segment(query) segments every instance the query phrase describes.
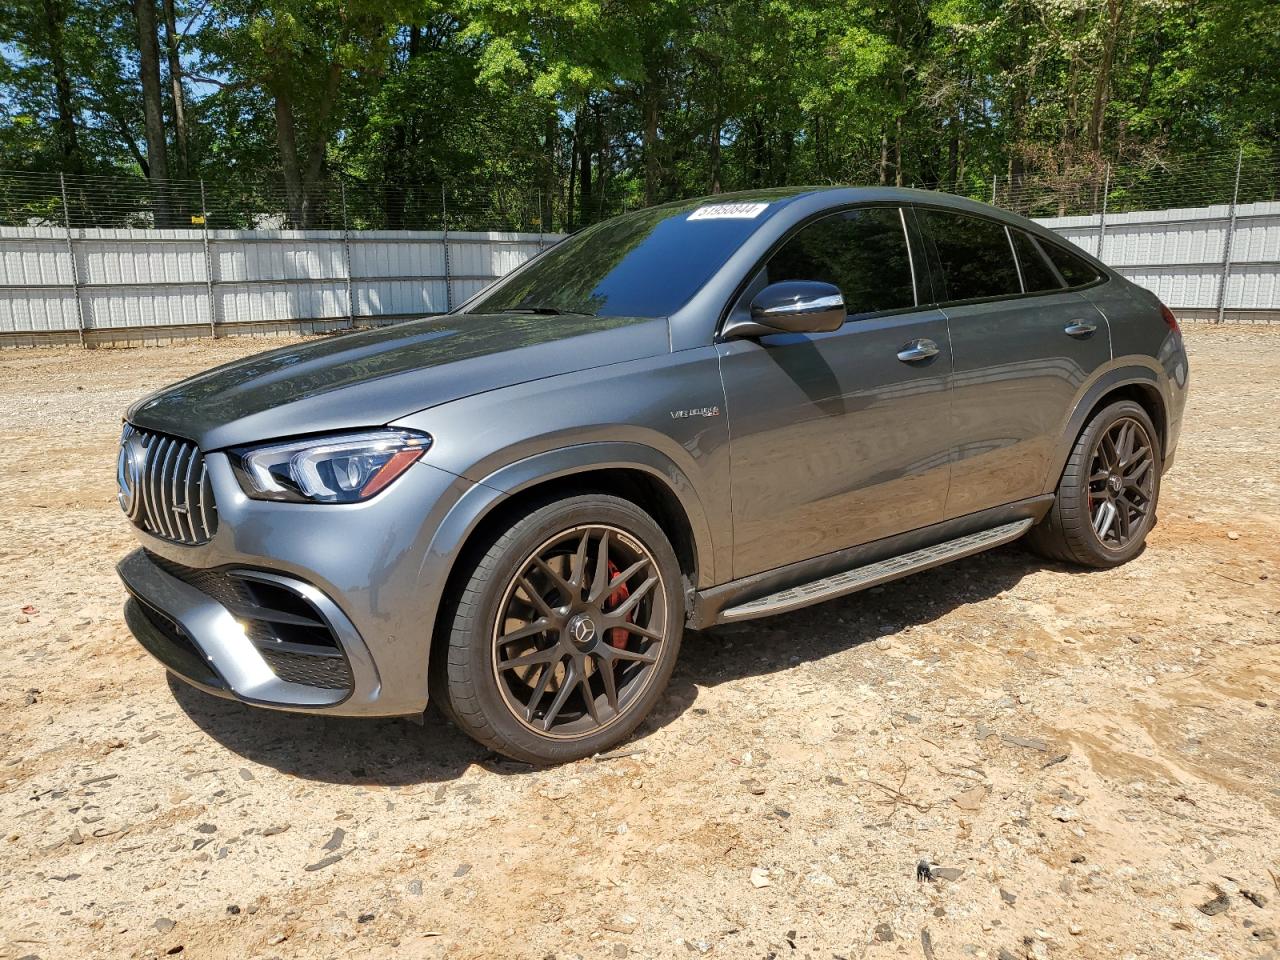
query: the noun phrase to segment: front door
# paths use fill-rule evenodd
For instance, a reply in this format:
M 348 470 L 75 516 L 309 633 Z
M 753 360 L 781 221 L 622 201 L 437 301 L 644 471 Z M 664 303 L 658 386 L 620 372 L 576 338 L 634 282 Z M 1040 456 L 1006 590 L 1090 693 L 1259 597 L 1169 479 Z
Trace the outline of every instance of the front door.
M 835 213 L 805 226 L 777 250 L 734 310 L 748 312 L 751 295 L 768 283 L 792 279 L 831 282 L 842 290 L 850 316 L 840 330 L 823 334 L 777 334 L 753 340 L 729 340 L 718 345 L 730 435 L 735 579 L 934 523 L 942 518 L 948 486 L 950 437 L 947 383 L 951 368 L 946 316 L 937 309 L 917 307 L 916 285 L 903 215 L 897 206 L 873 206 Z

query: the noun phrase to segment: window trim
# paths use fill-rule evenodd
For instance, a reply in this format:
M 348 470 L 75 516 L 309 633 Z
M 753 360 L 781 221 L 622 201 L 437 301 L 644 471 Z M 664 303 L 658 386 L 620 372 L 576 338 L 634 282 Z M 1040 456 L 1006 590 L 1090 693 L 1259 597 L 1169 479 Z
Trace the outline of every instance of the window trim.
M 1090 261 L 1080 256 L 1084 251 L 1064 238 L 1061 242 L 1043 240 L 1035 235 L 1026 233 L 1040 249 L 1046 260 L 1064 283 L 1064 289 L 1070 291 L 1089 289 L 1105 282 L 1109 279 L 1105 272 L 1097 270 Z M 1069 285 L 1050 255 L 1046 252 L 1045 247 L 1056 248 L 1066 255 L 1081 259 L 1096 273 L 1095 280 L 1085 284 Z
M 988 216 L 941 205 L 929 204 L 915 204 L 920 210 L 932 210 L 968 219 L 984 221 L 1002 228 L 1006 237 L 1019 285 L 1019 292 L 1011 294 L 1007 293 L 984 297 L 958 299 L 949 297 L 950 289 L 946 289 L 948 299 L 938 301 L 931 305 L 940 308 L 948 306 L 978 304 L 1000 302 L 1038 294 L 1026 294 L 1022 280 L 1020 266 L 1008 231 L 1010 226 L 1003 221 Z M 936 270 L 945 289 L 949 286 L 946 281 L 946 273 L 942 266 L 932 231 L 924 218 L 918 218 L 921 231 L 927 239 L 931 251 L 930 266 L 931 271 Z M 933 287 L 936 295 L 937 289 L 936 283 Z M 1063 291 L 1047 291 L 1054 294 Z
M 1042 262 L 1048 267 L 1052 276 L 1056 278 L 1060 286 L 1055 290 L 1043 291 L 1026 291 L 1025 276 L 1023 282 L 1024 294 L 1059 293 L 1073 289 L 1066 281 L 1057 267 L 1046 253 L 1034 235 L 1017 227 L 1007 227 L 1012 237 L 1015 232 L 1026 239 L 1041 258 Z M 1021 257 L 1018 256 L 1018 264 L 1021 272 Z M 1017 255 L 1017 245 L 1015 241 L 1014 246 Z
M 909 204 L 900 201 L 882 200 L 843 204 L 816 212 L 794 225 L 771 245 L 744 274 L 722 308 L 713 337 L 713 343 L 725 342 L 722 337 L 723 330 L 743 295 L 776 252 L 808 226 L 826 218 L 856 210 L 879 208 L 897 209 L 907 248 L 915 304 L 911 306 L 858 314 L 846 313 L 846 322 L 852 319 L 859 321 L 919 312 L 934 306 L 921 301 L 921 280 L 927 280 L 932 293 L 932 280 L 927 271 L 927 267 L 916 263 L 915 235 L 907 222 L 906 214 Z
M 1013 261 L 1019 285 L 1020 293 L 1024 295 L 1028 293 L 1027 285 L 1023 272 L 1020 258 L 1015 244 L 1012 232 L 1008 224 L 1002 224 L 1007 242 Z
M 979 298 L 957 299 L 940 299 L 926 306 L 940 308 L 973 305 L 1056 295 L 1088 289 L 1106 283 L 1110 279 L 1105 272 L 1099 271 L 1096 279 L 1087 284 L 1069 286 L 1052 260 L 1041 247 L 1041 253 L 1063 283 L 1061 289 L 1027 292 L 1022 278 L 1021 267 L 1010 238 L 1010 245 L 1022 292 Z M 967 218 L 985 220 L 1003 227 L 1008 237 L 1011 229 L 1018 229 L 1040 247 L 1041 241 L 1035 234 L 986 215 L 958 209 L 944 205 L 914 202 L 909 205 L 918 210 L 933 210 Z M 937 273 L 945 286 L 945 273 L 942 269 L 932 234 L 922 218 L 917 217 L 919 229 L 931 255 L 928 265 L 931 274 Z M 1045 241 L 1048 245 L 1061 247 L 1061 244 Z M 931 284 L 934 294 L 938 292 L 937 284 Z

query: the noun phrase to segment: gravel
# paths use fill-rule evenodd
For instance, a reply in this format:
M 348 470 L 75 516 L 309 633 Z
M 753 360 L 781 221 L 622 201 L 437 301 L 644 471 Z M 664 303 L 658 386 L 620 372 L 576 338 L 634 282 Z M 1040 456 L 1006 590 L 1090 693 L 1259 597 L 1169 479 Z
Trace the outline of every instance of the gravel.
M 114 455 L 121 411 L 151 388 L 281 341 L 225 340 L 137 350 L 43 350 L 0 353 L 0 477 L 0 633 L 0 822 L 5 823 L 0 889 L 0 955 L 52 958 L 157 957 L 180 945 L 186 957 L 448 956 L 452 959 L 641 956 L 978 957 L 1244 956 L 1274 948 L 1275 896 L 1260 906 L 1244 892 L 1275 890 L 1280 781 L 1275 684 L 1280 672 L 1280 328 L 1192 328 L 1193 393 L 1175 469 L 1165 478 L 1159 523 L 1143 556 L 1116 571 L 1076 572 L 1009 547 L 789 616 L 688 636 L 667 694 L 630 743 L 603 758 L 548 770 L 498 763 L 431 713 L 422 727 L 394 720 L 365 722 L 263 713 L 173 684 L 123 629 L 114 563 L 133 543 L 114 501 Z M 1228 894 L 1228 909 L 1206 916 L 1215 885 Z M 919 861 L 929 864 L 941 882 L 916 882 Z

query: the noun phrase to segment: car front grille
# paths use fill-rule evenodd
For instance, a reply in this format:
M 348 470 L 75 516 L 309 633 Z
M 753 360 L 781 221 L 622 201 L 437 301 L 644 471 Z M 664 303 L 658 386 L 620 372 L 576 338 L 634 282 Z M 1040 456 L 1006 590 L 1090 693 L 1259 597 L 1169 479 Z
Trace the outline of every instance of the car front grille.
M 305 597 L 276 578 L 250 571 L 190 568 L 149 552 L 148 557 L 165 572 L 202 592 L 226 608 L 244 627 L 246 635 L 279 679 L 325 689 L 350 691 L 353 681 L 350 665 L 331 627 L 319 610 Z
M 198 545 L 209 541 L 217 530 L 218 520 L 212 487 L 203 456 L 195 444 L 187 440 L 142 429 L 126 423 L 121 439 L 117 475 L 120 503 L 131 521 L 142 530 L 169 541 L 189 545 Z

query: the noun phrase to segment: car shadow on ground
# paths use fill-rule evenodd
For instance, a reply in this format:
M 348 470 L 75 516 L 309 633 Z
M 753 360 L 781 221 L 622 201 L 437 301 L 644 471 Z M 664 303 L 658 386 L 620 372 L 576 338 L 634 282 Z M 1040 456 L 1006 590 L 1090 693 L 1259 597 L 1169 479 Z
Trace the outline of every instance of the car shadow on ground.
M 1047 565 L 1016 545 L 971 557 L 876 588 L 781 616 L 686 634 L 680 658 L 665 696 L 634 736 L 648 736 L 695 707 L 699 689 L 744 677 L 769 674 L 846 651 L 910 627 L 927 624 L 964 605 L 987 600 L 1015 587 L 1024 576 Z M 520 776 L 535 772 L 537 768 L 501 758 L 470 740 L 431 708 L 421 726 L 408 720 L 358 719 L 291 714 L 259 709 L 213 697 L 170 677 L 170 688 L 179 707 L 207 734 L 236 755 L 302 779 L 333 783 L 393 786 L 451 781 L 476 764 L 498 774 Z

